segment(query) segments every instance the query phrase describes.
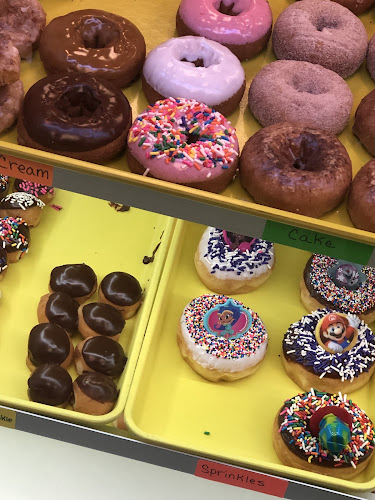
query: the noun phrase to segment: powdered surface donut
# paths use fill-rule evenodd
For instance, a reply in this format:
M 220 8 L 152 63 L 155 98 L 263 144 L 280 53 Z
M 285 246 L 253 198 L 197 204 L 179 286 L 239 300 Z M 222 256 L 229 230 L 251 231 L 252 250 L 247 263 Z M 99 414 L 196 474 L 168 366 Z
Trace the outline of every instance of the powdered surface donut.
M 368 43 L 366 29 L 360 20 L 346 8 L 329 0 L 302 0 L 291 5 L 284 10 L 276 21 L 274 26 L 272 42 L 274 51 L 278 59 L 289 59 L 306 61 L 320 65 L 334 71 L 344 78 L 348 77 L 358 69 L 365 57 Z
M 333 72 L 319 65 L 301 61 L 275 61 L 263 67 L 252 81 L 249 92 L 249 106 L 252 113 L 262 126 L 266 126 L 285 121 L 300 123 L 336 134 L 340 133 L 345 127 L 349 118 L 353 102 L 353 98 L 350 88 L 342 78 Z
M 375 370 L 375 337 L 370 328 L 356 316 L 351 314 L 336 313 L 329 309 L 319 309 L 292 324 L 284 336 L 282 361 L 285 369 L 291 379 L 305 391 L 309 387 L 314 387 L 320 390 L 335 392 L 341 391 L 352 392 L 365 385 Z
M 237 168 L 239 147 L 235 130 L 230 123 L 224 116 L 205 105 L 194 100 L 171 98 L 156 102 L 154 106 L 150 106 L 136 118 L 130 130 L 128 140 L 128 160 L 131 171 L 140 174 L 213 192 L 218 192 L 224 189 L 231 181 Z
M 347 205 L 349 214 L 353 223 L 357 228 L 369 231 L 375 232 L 375 160 L 373 159 L 363 166 L 355 176 L 348 194 Z
M 373 90 L 362 99 L 355 113 L 355 119 L 352 131 L 371 155 L 375 156 L 375 117 L 374 113 L 375 105 L 375 90 Z
M 23 85 L 21 80 L 19 80 L 14 83 L 0 87 L 0 132 L 5 130 L 12 126 L 17 119 L 19 115 L 23 100 L 24 96 L 24 90 Z
M 260 130 L 247 141 L 241 154 L 239 171 L 241 184 L 258 203 L 276 208 L 314 217 L 319 217 L 335 207 L 341 202 L 350 186 L 352 175 L 351 162 L 349 156 L 341 142 L 333 135 L 311 128 L 288 123 L 279 123 Z
M 230 0 L 182 0 L 179 7 L 176 20 L 176 27 L 179 35 L 195 35 L 202 36 L 220 43 L 228 48 L 241 60 L 248 59 L 256 55 L 265 48 L 270 37 L 272 25 L 272 12 L 266 0 Z
M 238 301 L 222 295 L 203 295 L 191 301 L 185 308 L 181 317 L 177 340 L 182 355 L 186 362 L 201 376 L 212 381 L 233 381 L 247 376 L 254 372 L 259 366 L 266 353 L 268 338 L 265 327 L 258 315 Z
M 367 54 L 367 68 L 373 80 L 375 80 L 375 34 L 371 39 L 369 43 Z

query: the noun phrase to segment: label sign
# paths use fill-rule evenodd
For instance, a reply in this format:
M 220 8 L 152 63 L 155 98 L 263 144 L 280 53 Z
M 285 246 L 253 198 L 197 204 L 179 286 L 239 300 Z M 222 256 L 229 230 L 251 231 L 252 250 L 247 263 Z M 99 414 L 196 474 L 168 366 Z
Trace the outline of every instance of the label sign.
M 15 429 L 16 419 L 16 412 L 12 410 L 3 408 L 0 408 L 0 426 L 6 427 L 10 428 Z
M 53 186 L 53 167 L 28 160 L 21 159 L 0 153 L 0 174 L 9 176 L 49 186 Z
M 309 251 L 313 253 L 318 253 L 360 264 L 367 264 L 373 252 L 373 247 L 367 244 L 349 240 L 342 238 L 284 224 L 268 220 L 266 223 L 262 238 L 274 242 L 293 247 Z
M 226 484 L 260 492 L 266 494 L 273 495 L 280 498 L 284 498 L 288 484 L 288 480 L 273 477 L 259 473 L 251 471 L 206 460 L 200 459 L 197 464 L 195 472 L 195 476 Z

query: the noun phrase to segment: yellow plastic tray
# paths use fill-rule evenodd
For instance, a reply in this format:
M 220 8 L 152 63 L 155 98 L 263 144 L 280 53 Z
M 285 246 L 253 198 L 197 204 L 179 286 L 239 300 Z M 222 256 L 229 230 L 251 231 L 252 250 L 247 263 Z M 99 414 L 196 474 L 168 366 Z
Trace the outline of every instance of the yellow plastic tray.
M 194 372 L 181 356 L 176 339 L 179 320 L 185 305 L 195 297 L 205 293 L 211 293 L 199 280 L 194 268 L 194 253 L 205 227 L 179 221 L 174 236 L 157 295 L 125 409 L 125 419 L 130 429 L 143 440 L 157 443 L 167 447 L 183 449 L 192 453 L 298 480 L 318 484 L 325 487 L 353 492 L 375 490 L 375 458 L 362 474 L 352 481 L 342 480 L 285 466 L 280 463 L 272 446 L 272 431 L 273 421 L 284 400 L 297 394 L 301 390 L 285 373 L 280 357 L 283 336 L 290 324 L 303 316 L 306 312 L 299 299 L 299 282 L 310 253 L 276 244 L 276 266 L 269 280 L 254 292 L 233 296 L 259 313 L 269 333 L 269 348 L 260 368 L 254 375 L 238 381 L 214 383 L 204 379 Z M 366 386 L 350 396 L 375 420 L 375 403 L 374 399 L 375 381 L 374 376 Z
M 29 252 L 19 262 L 10 265 L 4 278 L 0 283 L 1 296 L 0 305 L 1 322 L 0 333 L 0 404 L 47 415 L 52 417 L 71 420 L 88 425 L 109 422 L 115 419 L 123 410 L 141 346 L 170 241 L 174 219 L 131 208 L 128 212 L 117 212 L 105 201 L 59 190 L 53 202 L 63 207 L 60 213 L 48 206 L 44 209 L 39 226 L 31 230 L 31 244 Z M 101 416 L 93 416 L 73 411 L 70 407 L 62 409 L 29 401 L 27 395 L 27 382 L 30 372 L 25 365 L 29 332 L 38 323 L 36 311 L 40 297 L 48 292 L 49 274 L 56 265 L 85 262 L 95 270 L 99 282 L 109 272 L 121 270 L 134 275 L 145 290 L 145 300 L 135 316 L 127 322 L 119 340 L 129 358 L 124 371 L 118 382 L 120 393 L 114 409 L 108 414 Z M 142 262 L 144 255 L 150 256 L 160 241 L 161 243 L 156 253 L 154 262 L 146 265 Z M 73 343 L 77 344 L 81 339 L 78 333 L 73 336 Z M 74 366 L 69 371 L 73 379 L 77 376 Z M 97 292 L 90 300 L 97 301 Z
M 93 173 L 126 182 L 130 184 L 147 186 L 156 190 L 185 197 L 191 199 L 289 224 L 313 229 L 322 232 L 375 245 L 375 234 L 353 228 L 344 203 L 321 219 L 315 219 L 255 204 L 236 179 L 222 194 L 216 195 L 129 173 L 124 154 L 104 167 L 18 146 L 16 136 L 16 131 L 12 129 L 1 136 L 0 151 L 15 156 L 88 173 Z M 148 52 L 157 45 L 176 35 L 175 28 L 175 16 L 179 4 L 179 0 L 137 0 L 133 1 L 113 0 L 106 6 L 99 0 L 41 0 L 48 16 L 48 21 L 57 16 L 65 14 L 73 10 L 88 8 L 106 9 L 124 16 L 134 22 L 145 36 Z M 355 111 L 361 99 L 375 87 L 363 64 L 361 68 L 354 76 L 346 79 L 354 94 L 354 104 L 350 121 L 340 138 L 350 154 L 353 164 L 353 174 L 371 158 L 351 132 Z M 229 117 L 233 124 L 237 129 L 241 149 L 249 137 L 255 133 L 260 127 L 247 108 L 248 87 L 255 74 L 266 64 L 275 59 L 270 42 L 267 49 L 254 59 L 243 63 L 246 74 L 247 86 L 240 108 Z M 35 52 L 32 63 L 22 62 L 22 77 L 26 90 L 36 81 L 45 76 L 45 71 L 40 61 L 38 52 Z M 134 117 L 146 108 L 147 104 L 139 80 L 124 91 L 131 104 Z M 274 20 L 278 17 L 279 13 L 292 2 L 288 0 L 270 0 Z M 374 9 L 368 13 L 361 16 L 370 37 L 375 32 L 374 23 Z

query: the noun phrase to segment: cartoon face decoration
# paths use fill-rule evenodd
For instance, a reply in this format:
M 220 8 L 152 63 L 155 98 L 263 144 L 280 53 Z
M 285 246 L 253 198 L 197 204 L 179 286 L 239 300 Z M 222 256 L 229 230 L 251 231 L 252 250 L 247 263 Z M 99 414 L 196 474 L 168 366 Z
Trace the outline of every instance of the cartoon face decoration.
M 349 290 L 355 290 L 359 288 L 367 279 L 366 275 L 362 272 L 363 266 L 356 264 L 351 263 L 341 260 L 339 260 L 336 265 L 328 270 L 328 275 L 333 281 L 337 286 L 345 288 Z
M 329 313 L 319 322 L 315 333 L 318 343 L 327 351 L 333 353 L 340 353 L 351 349 L 357 340 L 358 334 L 357 328 L 359 323 L 354 318 L 350 318 L 344 314 L 340 313 Z
M 251 249 L 255 242 L 255 238 L 250 237 L 227 231 L 223 231 L 223 237 L 226 244 L 233 250 L 237 249 L 242 252 L 244 252 Z
M 207 311 L 204 317 L 204 328 L 210 333 L 219 337 L 223 337 L 227 339 L 236 339 L 248 332 L 252 324 L 252 318 L 250 312 L 242 306 L 234 303 L 232 299 L 228 299 L 224 304 L 219 304 L 213 308 Z

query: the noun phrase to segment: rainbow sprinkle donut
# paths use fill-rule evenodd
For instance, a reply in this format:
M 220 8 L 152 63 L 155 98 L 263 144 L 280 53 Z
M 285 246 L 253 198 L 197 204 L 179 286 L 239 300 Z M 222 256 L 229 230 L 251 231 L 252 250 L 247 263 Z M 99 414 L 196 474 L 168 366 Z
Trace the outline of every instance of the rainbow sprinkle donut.
M 245 306 L 239 301 L 224 295 L 202 295 L 191 301 L 185 308 L 182 315 L 178 335 L 178 342 L 182 355 L 187 362 L 195 371 L 208 380 L 215 381 L 225 380 L 230 381 L 248 376 L 257 369 L 266 353 L 268 338 L 265 327 L 257 313 Z
M 0 246 L 8 253 L 8 262 L 13 263 L 18 261 L 28 251 L 30 239 L 30 232 L 27 223 L 19 217 L 15 218 L 11 217 L 5 217 L 0 220 Z
M 213 110 L 206 105 L 191 99 L 180 99 L 169 98 L 155 103 L 138 116 L 131 127 L 128 139 L 128 160 L 131 171 L 140 174 L 213 192 L 218 192 L 224 189 L 231 181 L 237 168 L 239 148 L 238 141 L 235 130 L 223 115 Z

